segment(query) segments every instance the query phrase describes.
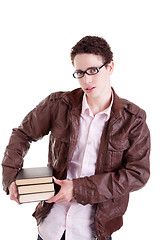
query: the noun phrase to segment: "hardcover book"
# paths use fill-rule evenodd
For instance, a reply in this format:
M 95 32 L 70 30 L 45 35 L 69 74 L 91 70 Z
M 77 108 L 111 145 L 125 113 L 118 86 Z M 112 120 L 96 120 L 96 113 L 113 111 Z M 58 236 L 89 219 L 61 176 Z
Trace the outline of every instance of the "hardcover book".
M 26 203 L 38 201 L 44 201 L 49 199 L 54 196 L 54 192 L 43 192 L 39 193 L 29 194 L 19 195 L 19 202 L 22 203 Z
M 36 184 L 45 183 L 49 183 L 53 182 L 53 168 L 51 167 L 40 167 L 36 168 L 25 168 L 21 170 L 20 171 L 17 176 L 16 179 L 16 185 L 25 185 Z
M 54 191 L 54 183 L 45 184 L 47 183 L 43 184 L 39 184 L 29 185 L 18 186 L 18 193 L 21 194 L 37 193 L 40 192 L 47 192 Z

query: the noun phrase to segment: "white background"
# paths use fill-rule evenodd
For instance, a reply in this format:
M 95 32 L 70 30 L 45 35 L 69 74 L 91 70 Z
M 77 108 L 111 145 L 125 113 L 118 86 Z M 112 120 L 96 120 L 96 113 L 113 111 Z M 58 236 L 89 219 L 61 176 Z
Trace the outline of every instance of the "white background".
M 143 239 L 147 240 L 160 238 L 159 222 L 160 206 L 159 174 L 160 162 L 159 140 L 160 132 L 159 122 L 160 116 L 159 104 L 160 100 L 159 86 L 160 78 L 159 68 L 160 42 L 159 24 L 160 20 L 159 13 L 159 1 L 153 0 L 100 0 L 62 1 L 8 0 L 4 1 L 0 0 L 0 110 L 1 114 L 0 121 L 0 156 L 3 160 L 3 155 L 13 127 L 17 127 L 28 112 L 43 99 L 52 92 L 62 90 L 71 90 L 79 86 L 77 81 L 72 78 L 73 68 L 70 61 L 70 48 L 85 35 L 96 35 L 104 37 L 111 46 L 114 53 L 115 70 L 112 79 L 112 84 L 119 96 L 129 99 L 147 111 L 147 122 L 151 132 L 152 141 L 151 162 L 151 177 L 147 185 L 139 191 L 132 193 L 128 209 L 124 217 L 124 227 L 113 235 L 113 240 L 138 240 Z M 36 222 L 31 215 L 37 203 L 18 205 L 7 197 L 0 187 L 0 209 L 1 221 L 0 239 L 33 240 L 37 238 Z M 48 136 L 38 142 L 32 144 L 29 152 L 25 159 L 24 167 L 45 166 L 47 162 Z

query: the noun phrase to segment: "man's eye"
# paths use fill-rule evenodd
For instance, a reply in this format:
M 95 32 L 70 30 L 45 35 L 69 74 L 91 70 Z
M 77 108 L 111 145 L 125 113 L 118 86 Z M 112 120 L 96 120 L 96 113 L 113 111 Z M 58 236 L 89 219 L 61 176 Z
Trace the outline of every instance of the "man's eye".
M 89 74 L 96 74 L 98 72 L 96 67 L 94 68 L 95 67 L 88 69 L 87 72 Z
M 77 73 L 76 71 L 76 74 L 78 77 L 83 75 L 83 72 L 82 71 L 78 71 Z

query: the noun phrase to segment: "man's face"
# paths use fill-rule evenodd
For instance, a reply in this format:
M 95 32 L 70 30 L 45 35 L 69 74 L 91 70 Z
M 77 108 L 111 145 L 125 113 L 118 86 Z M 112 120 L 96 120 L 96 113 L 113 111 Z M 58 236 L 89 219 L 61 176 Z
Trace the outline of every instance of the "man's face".
M 111 90 L 110 80 L 110 76 L 113 70 L 113 62 L 111 62 L 111 63 L 101 68 L 99 72 L 97 74 L 93 75 L 87 75 L 85 72 L 85 75 L 81 78 L 78 79 L 81 87 L 84 92 L 85 92 L 87 96 L 90 100 L 94 98 L 94 99 L 99 97 L 106 96 L 106 94 L 109 94 Z M 104 63 L 104 61 L 102 57 L 94 54 L 77 54 L 75 57 L 74 62 L 74 66 L 77 72 L 78 71 L 85 71 L 89 68 L 94 67 L 101 67 Z

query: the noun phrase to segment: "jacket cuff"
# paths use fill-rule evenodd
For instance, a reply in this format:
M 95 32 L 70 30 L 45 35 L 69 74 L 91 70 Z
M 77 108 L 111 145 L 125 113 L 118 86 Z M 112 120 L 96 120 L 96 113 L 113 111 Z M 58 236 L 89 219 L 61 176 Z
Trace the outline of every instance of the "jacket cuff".
M 7 193 L 5 194 L 9 195 L 9 188 L 5 186 L 4 185 L 3 190 Z
M 81 204 L 84 205 L 88 204 L 88 200 L 86 196 L 86 191 L 84 185 L 84 179 L 82 178 L 80 179 L 73 179 L 73 195 L 76 201 Z

